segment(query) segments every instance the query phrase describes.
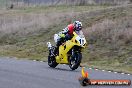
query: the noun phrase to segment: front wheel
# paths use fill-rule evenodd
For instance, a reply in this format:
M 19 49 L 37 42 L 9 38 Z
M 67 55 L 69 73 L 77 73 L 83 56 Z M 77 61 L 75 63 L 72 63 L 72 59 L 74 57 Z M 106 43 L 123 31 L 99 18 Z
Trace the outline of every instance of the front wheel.
M 82 54 L 80 53 L 75 53 L 74 55 L 70 57 L 69 63 L 69 67 L 73 70 L 77 69 L 80 65 L 82 57 Z
M 55 59 L 55 57 L 52 57 L 48 56 L 48 65 L 53 68 L 55 68 L 58 64 Z

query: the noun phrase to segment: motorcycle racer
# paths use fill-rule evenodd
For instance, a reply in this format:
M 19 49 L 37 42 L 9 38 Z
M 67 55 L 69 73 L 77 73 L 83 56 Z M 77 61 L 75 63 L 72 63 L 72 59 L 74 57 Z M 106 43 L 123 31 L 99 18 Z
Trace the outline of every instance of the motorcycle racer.
M 68 40 L 70 40 L 73 36 L 73 32 L 76 31 L 80 31 L 82 28 L 82 23 L 79 21 L 75 21 L 74 23 L 70 24 L 60 32 L 59 33 L 54 35 L 54 39 L 56 43 L 56 51 L 57 53 L 55 54 L 59 54 L 58 53 L 59 46 Z

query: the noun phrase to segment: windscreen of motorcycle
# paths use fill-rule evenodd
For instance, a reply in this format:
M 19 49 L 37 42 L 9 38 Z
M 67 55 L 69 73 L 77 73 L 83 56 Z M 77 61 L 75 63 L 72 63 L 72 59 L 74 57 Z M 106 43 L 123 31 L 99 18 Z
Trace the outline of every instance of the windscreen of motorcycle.
M 78 31 L 75 31 L 77 35 L 81 38 L 84 38 L 84 34 L 83 34 L 82 30 Z

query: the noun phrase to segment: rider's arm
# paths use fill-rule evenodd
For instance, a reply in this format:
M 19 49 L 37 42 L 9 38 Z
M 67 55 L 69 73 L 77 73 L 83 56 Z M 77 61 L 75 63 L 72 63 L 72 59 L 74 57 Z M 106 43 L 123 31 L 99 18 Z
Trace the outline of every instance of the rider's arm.
M 60 32 L 58 34 L 61 38 L 65 38 L 65 37 L 68 32 L 68 28 L 67 27 Z
M 61 38 L 65 38 L 65 35 L 62 31 L 58 33 L 58 36 Z
M 62 30 L 63 35 L 64 34 L 67 34 L 69 30 L 68 30 L 67 26 L 66 28 Z

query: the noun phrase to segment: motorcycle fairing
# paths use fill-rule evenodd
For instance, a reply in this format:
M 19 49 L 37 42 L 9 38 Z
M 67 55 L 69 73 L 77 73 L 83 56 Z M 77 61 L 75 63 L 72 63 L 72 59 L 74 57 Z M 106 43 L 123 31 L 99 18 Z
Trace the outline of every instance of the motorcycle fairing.
M 76 45 L 79 46 L 80 46 L 80 44 L 77 40 L 76 42 L 76 37 L 78 36 L 74 31 L 74 35 L 72 39 L 67 41 L 62 45 L 60 45 L 59 50 L 59 56 L 56 56 L 56 62 L 59 63 L 63 64 L 62 63 L 64 64 L 68 64 L 68 57 L 67 53 L 68 53 L 71 48 L 72 50 L 72 47 Z

